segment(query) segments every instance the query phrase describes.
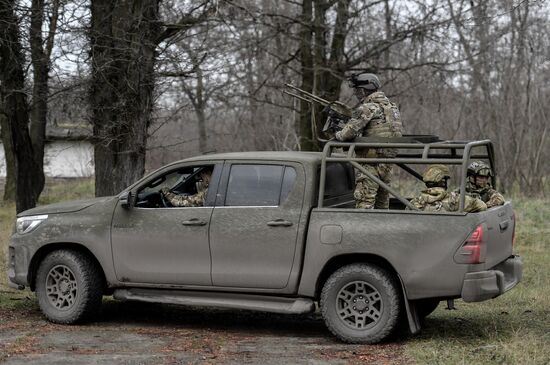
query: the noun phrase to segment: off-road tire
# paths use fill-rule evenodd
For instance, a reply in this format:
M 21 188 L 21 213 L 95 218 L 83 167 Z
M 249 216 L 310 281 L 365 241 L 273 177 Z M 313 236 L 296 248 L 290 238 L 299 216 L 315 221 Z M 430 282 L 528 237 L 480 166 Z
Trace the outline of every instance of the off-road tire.
M 440 302 L 440 300 L 436 299 L 420 299 L 415 302 L 416 310 L 417 314 L 420 319 L 423 319 L 428 316 L 436 310 Z
M 340 268 L 330 276 L 323 286 L 320 303 L 321 312 L 327 327 L 334 335 L 344 342 L 372 344 L 382 341 L 390 336 L 396 330 L 402 310 L 401 297 L 398 284 L 393 276 L 381 268 L 371 264 L 352 264 Z M 378 319 L 367 318 L 371 321 L 365 328 L 356 328 L 365 324 L 365 321 L 357 320 L 355 325 L 345 322 L 359 318 L 357 317 L 352 318 L 339 314 L 338 307 L 345 306 L 347 311 L 351 312 L 350 303 L 355 299 L 351 298 L 345 300 L 341 298 L 349 292 L 348 288 L 360 287 L 363 282 L 363 289 L 356 290 L 357 295 L 364 291 L 365 297 L 370 296 L 377 299 L 362 303 L 363 307 L 354 309 L 363 309 L 364 313 L 374 311 L 369 305 L 376 306 L 379 315 Z M 353 311 L 359 316 L 359 312 Z
M 63 324 L 73 324 L 82 322 L 93 318 L 99 311 L 102 301 L 103 288 L 102 277 L 96 263 L 89 257 L 83 253 L 73 250 L 59 250 L 50 253 L 42 260 L 37 271 L 36 284 L 36 293 L 40 307 L 43 313 L 51 322 Z M 56 305 L 62 307 L 57 309 Z

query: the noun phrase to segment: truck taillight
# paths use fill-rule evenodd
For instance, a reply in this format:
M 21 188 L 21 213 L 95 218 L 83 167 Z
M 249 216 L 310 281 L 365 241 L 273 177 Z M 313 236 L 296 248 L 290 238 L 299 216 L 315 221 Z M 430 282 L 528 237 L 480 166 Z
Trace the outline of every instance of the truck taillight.
M 479 225 L 470 235 L 467 239 L 465 243 L 462 248 L 462 255 L 468 256 L 467 263 L 472 264 L 477 264 L 481 263 L 485 261 L 485 245 L 483 239 L 483 226 Z

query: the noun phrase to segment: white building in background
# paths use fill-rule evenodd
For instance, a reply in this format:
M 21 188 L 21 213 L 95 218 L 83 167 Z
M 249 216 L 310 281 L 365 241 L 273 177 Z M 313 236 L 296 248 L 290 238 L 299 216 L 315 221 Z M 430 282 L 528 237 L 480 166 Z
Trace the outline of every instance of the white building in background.
M 88 139 L 91 134 L 88 129 L 77 126 L 71 126 L 53 127 L 48 126 L 44 160 L 44 170 L 46 177 L 65 178 L 80 178 L 93 176 L 94 172 L 94 160 L 93 145 Z M 0 178 L 6 177 L 6 164 L 3 145 L 0 141 Z

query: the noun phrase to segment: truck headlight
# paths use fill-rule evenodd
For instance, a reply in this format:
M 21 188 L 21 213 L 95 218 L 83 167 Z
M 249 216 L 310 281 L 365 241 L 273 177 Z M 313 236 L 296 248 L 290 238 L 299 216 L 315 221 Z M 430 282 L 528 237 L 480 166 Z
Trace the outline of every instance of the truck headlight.
M 24 234 L 28 233 L 32 231 L 37 227 L 45 220 L 48 218 L 48 215 L 36 215 L 34 216 L 28 216 L 17 218 L 16 225 L 16 230 L 18 234 Z

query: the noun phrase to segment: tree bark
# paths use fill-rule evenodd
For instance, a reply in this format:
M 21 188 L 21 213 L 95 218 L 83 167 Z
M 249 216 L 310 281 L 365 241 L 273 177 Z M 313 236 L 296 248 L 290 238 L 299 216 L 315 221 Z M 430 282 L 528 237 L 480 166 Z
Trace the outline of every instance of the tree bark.
M 301 89 L 309 92 L 313 92 L 314 74 L 314 68 L 312 51 L 313 43 L 313 0 L 303 0 L 302 7 L 300 41 L 301 81 Z M 317 150 L 318 148 L 316 141 L 313 139 L 312 118 L 313 109 L 311 104 L 302 100 L 300 102 L 300 112 L 298 122 L 299 140 L 300 150 L 306 151 Z
M 92 112 L 91 120 L 93 125 L 95 169 L 95 191 L 97 196 L 114 195 L 141 177 L 144 173 L 147 129 L 151 122 L 151 115 L 153 104 L 155 51 L 160 32 L 159 25 L 159 1 L 131 1 L 127 0 L 115 2 L 108 0 L 93 0 L 91 8 L 91 26 L 92 84 L 89 96 Z
M 2 127 L 2 132 L 7 163 L 13 161 L 13 174 L 15 181 L 16 212 L 20 212 L 35 207 L 38 197 L 37 190 L 41 170 L 35 160 L 29 132 L 29 108 L 24 90 L 24 59 L 19 38 L 18 20 L 15 14 L 15 0 L 0 0 L 0 22 L 4 24 L 0 28 L 0 104 L 3 108 L 4 120 Z
M 30 37 L 31 55 L 31 59 L 33 67 L 33 83 L 32 102 L 30 114 L 30 137 L 32 142 L 34 153 L 34 157 L 40 171 L 36 176 L 36 193 L 38 197 L 44 188 L 45 178 L 43 170 L 44 164 L 44 151 L 45 147 L 48 104 L 50 60 L 57 23 L 59 7 L 59 0 L 52 1 L 52 13 L 50 17 L 49 31 L 45 46 L 42 35 L 42 31 L 44 20 L 44 9 L 45 5 L 44 0 L 32 0 L 31 7 Z
M 12 150 L 11 143 L 11 139 L 8 133 L 8 121 L 3 111 L 2 105 L 0 103 L 0 125 L 1 135 L 3 146 L 5 152 L 6 172 L 6 178 L 4 186 L 3 201 L 6 202 L 15 202 L 16 192 L 14 170 L 14 158 L 13 154 L 8 152 Z

